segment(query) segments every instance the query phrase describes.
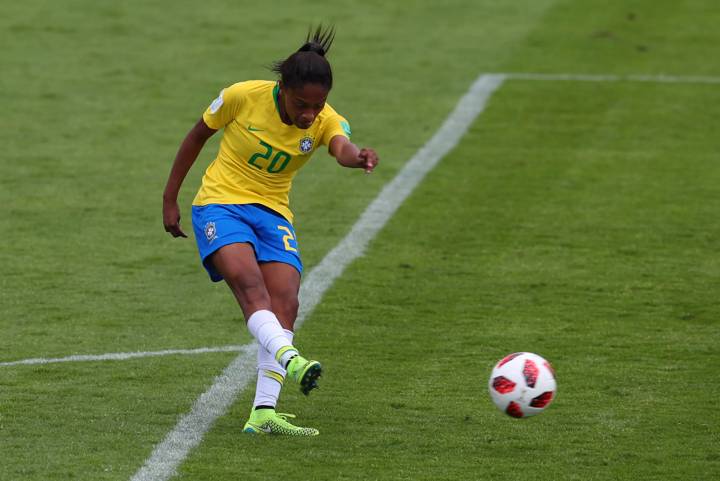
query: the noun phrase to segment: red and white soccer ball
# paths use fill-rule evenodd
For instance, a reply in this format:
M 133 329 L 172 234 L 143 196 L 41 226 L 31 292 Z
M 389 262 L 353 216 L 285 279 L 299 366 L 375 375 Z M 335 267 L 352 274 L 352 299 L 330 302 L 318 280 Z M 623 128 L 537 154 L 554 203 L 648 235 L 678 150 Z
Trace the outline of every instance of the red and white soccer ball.
M 542 412 L 555 398 L 557 389 L 554 371 L 549 362 L 537 354 L 525 352 L 519 352 L 508 355 L 497 363 L 493 370 L 489 380 L 489 390 L 493 401 L 500 410 L 512 417 L 521 418 L 537 415 Z

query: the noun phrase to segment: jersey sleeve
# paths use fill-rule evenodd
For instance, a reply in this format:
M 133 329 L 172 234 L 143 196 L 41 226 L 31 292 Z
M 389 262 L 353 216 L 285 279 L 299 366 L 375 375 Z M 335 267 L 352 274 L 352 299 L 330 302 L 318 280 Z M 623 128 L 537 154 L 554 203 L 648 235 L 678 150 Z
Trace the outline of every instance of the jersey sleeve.
M 341 135 L 350 139 L 351 131 L 348 121 L 342 116 L 334 112 L 327 120 L 327 124 L 323 130 L 322 136 L 320 140 L 321 145 L 329 145 L 330 141 L 334 136 Z
M 218 131 L 228 124 L 237 116 L 244 101 L 244 91 L 242 83 L 238 83 L 222 90 L 219 95 L 210 105 L 203 114 L 203 119 L 207 126 Z

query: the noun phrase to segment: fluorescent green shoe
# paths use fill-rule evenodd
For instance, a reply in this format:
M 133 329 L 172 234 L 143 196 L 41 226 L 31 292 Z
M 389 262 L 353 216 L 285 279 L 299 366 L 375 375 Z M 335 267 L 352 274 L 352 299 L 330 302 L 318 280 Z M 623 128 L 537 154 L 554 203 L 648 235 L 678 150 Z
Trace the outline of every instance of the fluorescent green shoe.
M 315 436 L 319 434 L 319 430 L 312 428 L 295 426 L 287 421 L 288 418 L 295 418 L 295 415 L 291 414 L 276 413 L 274 409 L 260 409 L 251 411 L 250 419 L 246 423 L 242 432 L 254 434 L 264 434 L 294 436 Z
M 322 375 L 322 366 L 318 361 L 308 360 L 298 355 L 291 359 L 287 366 L 287 376 L 299 383 L 303 394 L 308 395 L 311 390 L 318 388 L 317 379 Z

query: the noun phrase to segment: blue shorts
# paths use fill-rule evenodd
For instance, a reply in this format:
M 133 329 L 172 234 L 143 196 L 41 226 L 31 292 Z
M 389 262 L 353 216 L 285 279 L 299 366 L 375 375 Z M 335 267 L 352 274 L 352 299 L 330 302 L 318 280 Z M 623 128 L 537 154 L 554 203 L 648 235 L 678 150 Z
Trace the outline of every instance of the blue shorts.
M 192 221 L 201 260 L 213 281 L 217 282 L 223 279 L 210 260 L 210 256 L 221 247 L 235 243 L 248 243 L 252 245 L 258 262 L 281 262 L 293 265 L 301 275 L 303 269 L 295 234 L 293 227 L 287 219 L 271 209 L 259 204 L 211 204 L 204 206 L 192 206 Z

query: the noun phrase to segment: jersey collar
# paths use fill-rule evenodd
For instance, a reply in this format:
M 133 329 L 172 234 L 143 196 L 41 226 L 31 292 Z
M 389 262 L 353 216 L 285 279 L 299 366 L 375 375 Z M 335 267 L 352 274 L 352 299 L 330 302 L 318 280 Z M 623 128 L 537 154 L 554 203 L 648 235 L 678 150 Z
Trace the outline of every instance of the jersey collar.
M 279 86 L 279 82 L 275 82 L 277 83 L 273 89 L 273 95 L 274 101 L 276 108 L 278 114 L 280 115 L 279 102 L 279 90 L 280 90 Z

